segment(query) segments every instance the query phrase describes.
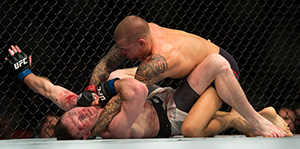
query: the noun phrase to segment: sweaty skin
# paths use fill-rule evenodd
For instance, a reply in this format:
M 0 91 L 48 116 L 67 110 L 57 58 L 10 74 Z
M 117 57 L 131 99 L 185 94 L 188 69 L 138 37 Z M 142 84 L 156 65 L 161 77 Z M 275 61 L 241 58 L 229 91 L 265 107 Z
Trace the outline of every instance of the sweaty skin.
M 157 57 L 155 61 L 160 61 L 160 65 L 164 65 L 168 67 L 161 76 L 163 79 L 168 77 L 173 78 L 182 78 L 186 76 L 199 64 L 209 55 L 214 53 L 215 54 L 219 54 L 219 47 L 203 38 L 194 35 L 183 31 L 170 29 L 159 26 L 153 23 L 148 23 L 151 31 L 151 35 L 154 40 L 154 44 L 152 48 L 152 55 Z
M 198 36 L 182 31 L 165 28 L 152 23 L 148 23 L 150 30 L 150 34 L 148 38 L 138 40 L 138 44 L 135 44 L 139 49 L 132 48 L 132 43 L 131 45 L 122 38 L 117 38 L 116 43 L 120 49 L 128 58 L 132 59 L 137 58 L 142 61 L 137 70 L 135 78 L 140 81 L 146 84 L 148 88 L 157 82 L 168 77 L 173 78 L 182 78 L 188 76 L 187 80 L 192 89 L 200 95 L 204 93 L 207 87 L 214 81 L 219 97 L 235 109 L 248 120 L 252 127 L 255 135 L 262 135 L 266 137 L 283 137 L 287 136 L 287 133 L 264 118 L 255 111 L 248 101 L 240 85 L 234 76 L 230 68 L 228 61 L 218 54 L 219 52 L 219 47 L 208 41 Z M 213 114 L 217 111 L 217 108 L 207 111 L 199 110 L 197 116 L 204 117 L 209 120 Z M 123 28 L 118 26 L 114 35 L 118 34 L 118 28 Z M 205 136 L 205 134 L 200 134 L 195 136 Z M 131 16 L 123 20 L 134 18 Z M 205 121 L 206 125 L 209 121 Z M 209 111 L 209 114 L 204 113 Z M 182 134 L 185 136 L 190 136 L 188 135 Z
M 219 47 L 201 37 L 183 31 L 165 28 L 153 23 L 148 23 L 150 31 L 150 35 L 143 36 L 143 31 L 146 28 L 145 35 L 147 32 L 147 25 L 139 18 L 135 16 L 128 16 L 117 26 L 115 33 L 115 44 L 108 53 L 100 62 L 94 70 L 91 80 L 94 85 L 98 85 L 99 81 L 104 81 L 102 76 L 105 76 L 117 67 L 126 57 L 132 60 L 138 59 L 142 62 L 138 67 L 135 76 L 136 79 L 144 83 L 149 88 L 154 84 L 166 78 L 182 78 L 187 77 L 187 80 L 192 89 L 200 95 L 202 95 L 214 80 L 216 90 L 209 93 L 216 95 L 235 109 L 244 117 L 248 120 L 254 130 L 255 135 L 262 135 L 268 137 L 285 137 L 287 134 L 257 113 L 248 101 L 240 85 L 234 76 L 230 68 L 229 62 L 223 57 L 219 55 Z M 215 107 L 209 111 L 199 111 L 192 115 L 205 118 L 207 124 L 219 107 Z M 135 31 L 139 34 L 135 35 L 143 38 L 135 39 L 130 38 L 136 36 L 130 33 Z M 139 33 L 139 28 L 132 27 L 135 25 L 144 29 Z M 198 136 L 205 136 L 205 134 L 195 135 Z M 138 25 L 143 24 L 145 28 Z M 125 32 L 127 28 L 130 32 Z M 116 62 L 111 63 L 107 61 Z
M 152 48 L 151 55 L 144 57 L 139 58 L 142 62 L 139 66 L 135 78 L 144 83 L 149 87 L 161 80 L 168 77 L 173 78 L 184 78 L 199 64 L 210 54 L 219 54 L 219 47 L 212 43 L 200 37 L 183 31 L 170 29 L 159 26 L 153 23 L 148 23 L 149 27 L 150 27 L 153 45 Z M 120 49 L 127 48 L 123 40 L 119 41 L 115 41 Z

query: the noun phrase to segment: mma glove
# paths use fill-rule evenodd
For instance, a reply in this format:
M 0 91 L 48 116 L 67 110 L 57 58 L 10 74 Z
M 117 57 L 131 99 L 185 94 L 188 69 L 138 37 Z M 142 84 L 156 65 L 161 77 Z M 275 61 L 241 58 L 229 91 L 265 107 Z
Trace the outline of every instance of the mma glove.
M 116 95 L 117 95 L 117 91 L 116 93 L 114 86 L 114 82 L 120 78 L 115 78 L 106 82 L 102 82 L 97 86 L 93 85 L 89 85 L 84 91 L 84 92 L 79 95 L 77 99 L 77 106 L 82 107 L 92 106 L 91 105 L 91 104 L 95 99 L 92 94 L 92 93 L 96 93 L 99 97 L 99 104 L 102 108 L 107 104 L 110 99 Z
M 28 74 L 32 73 L 30 69 L 30 65 L 28 56 L 23 52 L 20 53 L 18 52 L 13 55 L 8 56 L 8 60 L 14 72 L 17 76 L 21 83 L 24 79 Z

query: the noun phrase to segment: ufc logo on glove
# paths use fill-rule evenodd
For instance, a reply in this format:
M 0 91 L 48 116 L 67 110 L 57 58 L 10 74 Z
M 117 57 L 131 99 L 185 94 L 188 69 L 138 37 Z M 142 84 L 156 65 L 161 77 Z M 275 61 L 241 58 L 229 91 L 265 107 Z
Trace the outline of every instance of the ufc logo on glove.
M 25 58 L 24 58 L 15 63 L 14 66 L 15 69 L 20 69 L 18 68 L 22 67 L 22 65 L 26 65 L 28 62 L 29 61 L 26 61 L 27 57 Z
M 97 89 L 97 93 L 99 97 L 99 98 L 101 101 L 105 101 L 106 99 L 104 94 L 101 88 L 101 87 L 100 85 Z

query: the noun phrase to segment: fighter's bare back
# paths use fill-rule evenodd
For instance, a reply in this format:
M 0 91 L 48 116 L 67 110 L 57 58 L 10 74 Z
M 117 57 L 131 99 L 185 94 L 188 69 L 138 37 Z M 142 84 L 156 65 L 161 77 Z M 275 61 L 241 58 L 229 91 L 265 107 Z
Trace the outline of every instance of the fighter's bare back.
M 165 28 L 153 23 L 148 23 L 149 27 L 150 27 L 151 35 L 154 41 L 152 48 L 152 54 L 158 54 L 164 57 L 168 64 L 168 69 L 162 74 L 163 78 L 169 77 L 174 78 L 182 78 L 186 76 L 199 64 L 209 55 L 215 53 L 215 54 L 219 53 L 219 47 L 203 38 L 183 31 Z

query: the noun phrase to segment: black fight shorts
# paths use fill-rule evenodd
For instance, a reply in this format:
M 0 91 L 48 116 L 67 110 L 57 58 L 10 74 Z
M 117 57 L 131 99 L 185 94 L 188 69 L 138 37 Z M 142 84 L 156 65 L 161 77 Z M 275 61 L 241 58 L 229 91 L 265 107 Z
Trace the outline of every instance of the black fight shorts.
M 181 110 L 188 113 L 197 100 L 199 99 L 200 95 L 191 88 L 187 81 L 187 78 L 185 78 L 177 89 L 174 95 L 174 99 L 176 104 L 176 107 Z M 237 63 L 233 57 L 226 51 L 221 48 L 220 49 L 219 54 L 223 56 L 229 62 L 231 66 L 231 68 L 234 74 L 238 81 L 240 74 L 239 68 L 237 64 Z M 214 82 L 212 82 L 212 86 L 214 87 Z

